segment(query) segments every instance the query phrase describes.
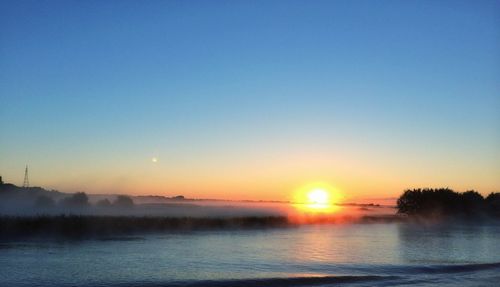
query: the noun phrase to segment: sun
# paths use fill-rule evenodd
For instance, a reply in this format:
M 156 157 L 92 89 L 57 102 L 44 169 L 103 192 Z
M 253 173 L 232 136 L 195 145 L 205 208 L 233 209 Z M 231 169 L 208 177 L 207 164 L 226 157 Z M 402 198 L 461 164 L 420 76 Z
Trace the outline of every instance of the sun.
M 329 213 L 338 211 L 340 207 L 338 204 L 342 196 L 338 190 L 332 186 L 328 184 L 324 183 L 312 183 L 303 186 L 296 190 L 293 201 L 296 208 L 304 212 L 312 212 Z
M 318 189 L 314 189 L 307 193 L 307 199 L 309 204 L 312 204 L 325 205 L 329 204 L 329 195 L 327 191 L 323 189 L 317 188 Z

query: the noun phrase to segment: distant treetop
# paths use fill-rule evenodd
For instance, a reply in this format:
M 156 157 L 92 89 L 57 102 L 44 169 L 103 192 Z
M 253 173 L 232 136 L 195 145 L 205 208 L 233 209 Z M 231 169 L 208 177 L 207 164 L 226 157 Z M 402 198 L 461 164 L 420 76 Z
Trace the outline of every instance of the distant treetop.
M 114 206 L 119 207 L 124 207 L 128 208 L 129 207 L 133 207 L 134 203 L 132 199 L 128 196 L 123 195 L 119 195 L 115 200 L 113 203 Z

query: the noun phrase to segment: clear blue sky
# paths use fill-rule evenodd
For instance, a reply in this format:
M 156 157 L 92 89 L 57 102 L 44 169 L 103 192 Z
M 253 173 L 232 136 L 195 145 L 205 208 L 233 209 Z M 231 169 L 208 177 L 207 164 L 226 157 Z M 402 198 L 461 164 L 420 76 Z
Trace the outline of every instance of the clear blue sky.
M 29 163 L 32 184 L 69 191 L 151 193 L 181 193 L 195 197 L 264 198 L 283 199 L 297 186 L 310 181 L 326 181 L 352 196 L 381 197 L 397 195 L 404 187 L 447 186 L 458 189 L 474 188 L 484 193 L 500 189 L 500 1 L 2 1 L 0 7 L 0 172 L 6 181 L 22 184 L 24 164 Z

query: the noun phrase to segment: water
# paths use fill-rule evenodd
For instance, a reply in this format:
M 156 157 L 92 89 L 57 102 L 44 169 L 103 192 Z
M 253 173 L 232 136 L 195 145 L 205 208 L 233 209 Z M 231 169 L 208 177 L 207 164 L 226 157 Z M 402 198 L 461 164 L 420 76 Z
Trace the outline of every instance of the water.
M 121 237 L 76 241 L 60 241 L 48 240 L 4 242 L 0 246 L 0 286 L 188 286 L 333 286 L 338 284 L 348 286 L 396 286 L 400 285 L 431 286 L 438 284 L 445 286 L 493 286 L 500 281 L 500 225 L 495 224 L 469 225 L 462 224 L 433 226 L 416 226 L 405 224 L 354 224 L 350 225 L 322 225 L 293 228 L 256 230 L 208 231 Z

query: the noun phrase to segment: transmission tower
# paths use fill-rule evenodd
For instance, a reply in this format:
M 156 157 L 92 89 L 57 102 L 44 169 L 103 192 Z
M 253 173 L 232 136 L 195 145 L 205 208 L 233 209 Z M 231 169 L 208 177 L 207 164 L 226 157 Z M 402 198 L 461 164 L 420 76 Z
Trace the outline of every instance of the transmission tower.
M 23 187 L 24 188 L 29 188 L 29 184 L 28 171 L 28 165 L 26 165 L 24 178 Z

